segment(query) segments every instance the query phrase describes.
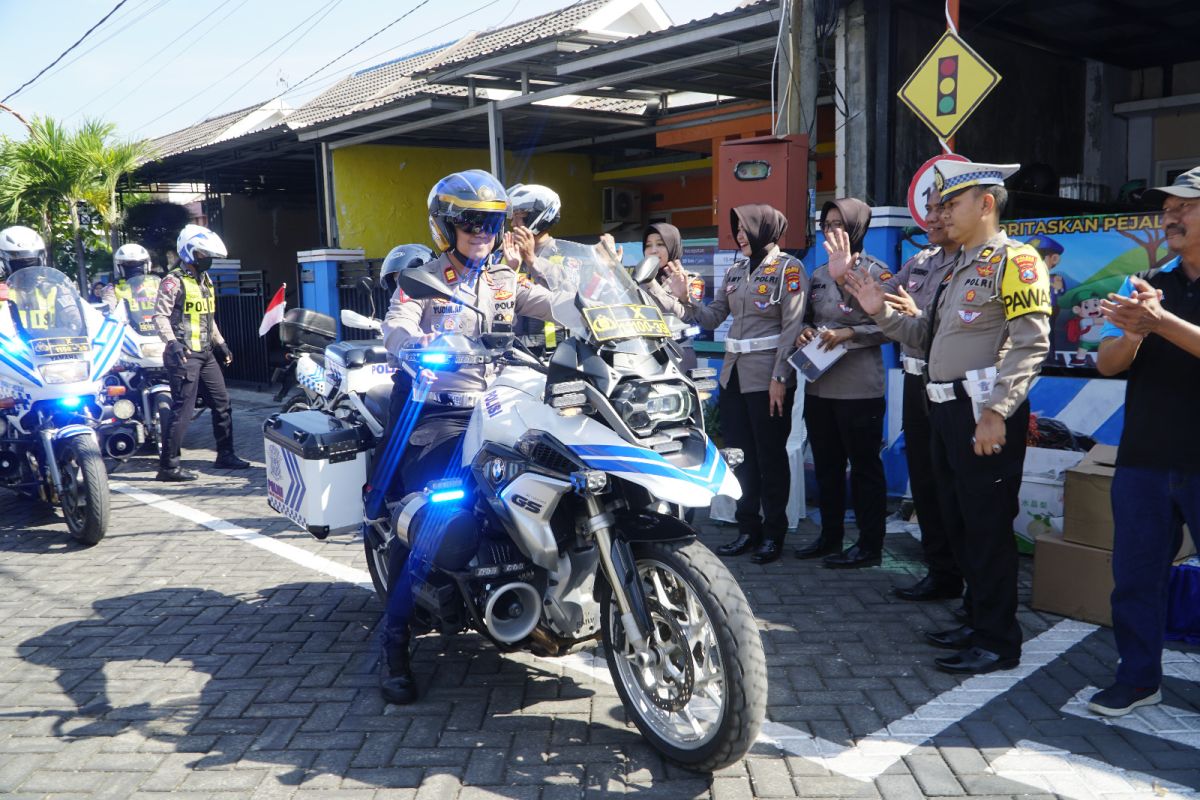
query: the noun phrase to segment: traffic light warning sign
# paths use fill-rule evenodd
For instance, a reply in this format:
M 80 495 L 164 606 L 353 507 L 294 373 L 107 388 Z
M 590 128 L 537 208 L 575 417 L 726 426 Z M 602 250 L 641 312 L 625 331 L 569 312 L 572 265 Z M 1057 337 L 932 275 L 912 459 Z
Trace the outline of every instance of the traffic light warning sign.
M 947 30 L 898 92 L 900 99 L 929 127 L 939 136 L 944 139 L 953 135 L 1001 79 L 1000 75 L 960 38 Z

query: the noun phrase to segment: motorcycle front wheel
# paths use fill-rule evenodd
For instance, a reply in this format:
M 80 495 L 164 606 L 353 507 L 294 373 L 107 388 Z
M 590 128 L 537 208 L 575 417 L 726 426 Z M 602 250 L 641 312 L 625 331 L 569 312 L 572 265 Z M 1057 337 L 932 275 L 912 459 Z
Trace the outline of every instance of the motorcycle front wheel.
M 109 514 L 109 490 L 107 476 L 102 456 L 95 442 L 89 436 L 78 436 L 71 439 L 62 446 L 58 464 L 62 486 L 60 500 L 68 530 L 74 538 L 87 545 L 95 545 L 103 538 L 106 532 Z
M 699 541 L 634 543 L 633 551 L 654 628 L 648 637 L 649 660 L 638 655 L 626 638 L 610 588 L 601 597 L 602 630 L 610 672 L 622 701 L 638 729 L 654 748 L 677 765 L 699 772 L 713 772 L 741 760 L 756 740 L 766 713 L 767 677 L 765 658 L 755 620 L 745 596 L 727 568 Z

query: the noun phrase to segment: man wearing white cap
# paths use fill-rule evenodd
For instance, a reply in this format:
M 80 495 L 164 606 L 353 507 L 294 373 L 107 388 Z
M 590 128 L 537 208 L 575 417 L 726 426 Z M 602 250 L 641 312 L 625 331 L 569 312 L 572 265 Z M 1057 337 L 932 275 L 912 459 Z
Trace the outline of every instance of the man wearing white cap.
M 1100 304 L 1107 323 L 1104 327 L 1096 366 L 1104 376 L 1127 372 L 1124 424 L 1111 491 L 1114 524 L 1112 616 L 1114 636 L 1120 658 L 1115 683 L 1090 698 L 1089 709 L 1105 716 L 1118 716 L 1161 700 L 1162 652 L 1172 560 L 1179 549 L 1184 521 L 1200 547 L 1200 427 L 1195 422 L 1196 401 L 1200 394 L 1200 170 L 1200 166 L 1180 175 L 1172 185 L 1146 191 L 1146 201 L 1161 203 L 1163 232 L 1173 259 L 1148 273 L 1128 278 L 1119 291 Z
M 929 643 L 959 652 L 936 660 L 938 668 L 951 673 L 980 674 L 1018 666 L 1023 635 L 1016 619 L 1018 562 L 1011 521 L 1017 513 L 1029 415 L 1028 391 L 1049 349 L 1050 299 L 1048 270 L 1034 248 L 1009 239 L 999 228 L 999 218 L 1008 197 L 1002 181 L 1017 171 L 1019 166 L 942 161 L 935 168 L 935 187 L 942 198 L 947 235 L 962 248 L 923 318 L 900 315 L 885 303 L 883 287 L 863 274 L 853 273 L 846 284 L 888 336 L 926 353 L 926 391 L 930 404 L 932 458 L 945 527 L 967 584 L 968 622 L 959 628 L 925 635 Z

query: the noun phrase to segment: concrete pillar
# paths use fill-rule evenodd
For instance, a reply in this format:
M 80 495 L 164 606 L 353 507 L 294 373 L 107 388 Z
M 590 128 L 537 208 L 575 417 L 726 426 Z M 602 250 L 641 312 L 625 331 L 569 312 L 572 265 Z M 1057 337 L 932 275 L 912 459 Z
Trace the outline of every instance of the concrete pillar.
M 340 313 L 341 309 L 338 291 L 338 269 L 340 263 L 362 261 L 365 257 L 365 250 L 325 249 L 298 252 L 297 256 L 300 270 L 301 292 L 301 303 L 304 308 L 331 316 L 337 321 L 339 340 L 341 337 Z
M 870 117 L 868 113 L 868 85 L 871 63 L 867 57 L 868 47 L 865 9 L 863 0 L 853 0 L 843 9 L 838 26 L 836 48 L 837 61 L 835 74 L 848 112 L 838 123 L 839 195 L 855 197 L 869 201 L 867 177 L 869 162 L 868 137 Z
M 505 174 L 504 152 L 504 139 L 501 113 L 495 102 L 489 102 L 487 112 L 489 139 L 490 162 L 491 172 L 503 185 L 507 185 Z
M 1113 113 L 1113 104 L 1124 99 L 1118 92 L 1117 87 L 1129 86 L 1129 73 L 1125 70 L 1093 60 L 1087 60 L 1085 79 L 1083 156 L 1083 176 L 1108 186 L 1114 194 L 1126 180 L 1127 159 L 1123 157 L 1129 144 L 1127 123 Z M 1131 173 L 1128 177 L 1139 177 Z

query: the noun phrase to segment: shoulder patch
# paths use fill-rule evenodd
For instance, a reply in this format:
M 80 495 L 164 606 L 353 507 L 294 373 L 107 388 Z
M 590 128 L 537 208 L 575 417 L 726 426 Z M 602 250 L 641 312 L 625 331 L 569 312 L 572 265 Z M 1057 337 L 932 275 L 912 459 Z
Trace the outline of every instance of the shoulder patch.
M 177 277 L 173 272 L 164 277 L 160 283 L 160 291 L 172 294 L 179 290 L 180 283 Z
M 703 298 L 705 290 L 705 282 L 701 277 L 695 276 L 689 282 L 688 289 L 690 298 L 695 302 L 700 302 Z
M 1042 260 L 1032 248 L 1022 246 L 1009 249 L 1001 281 L 1001 294 L 1004 304 L 1006 318 L 1010 320 L 1031 313 L 1040 313 L 1049 315 L 1052 311 L 1048 272 Z
M 784 280 L 789 293 L 798 293 L 801 289 L 801 272 L 799 264 L 791 263 L 785 268 L 784 275 Z
M 886 269 L 885 269 L 880 272 L 879 277 L 879 281 L 887 281 L 893 278 L 893 273 Z

